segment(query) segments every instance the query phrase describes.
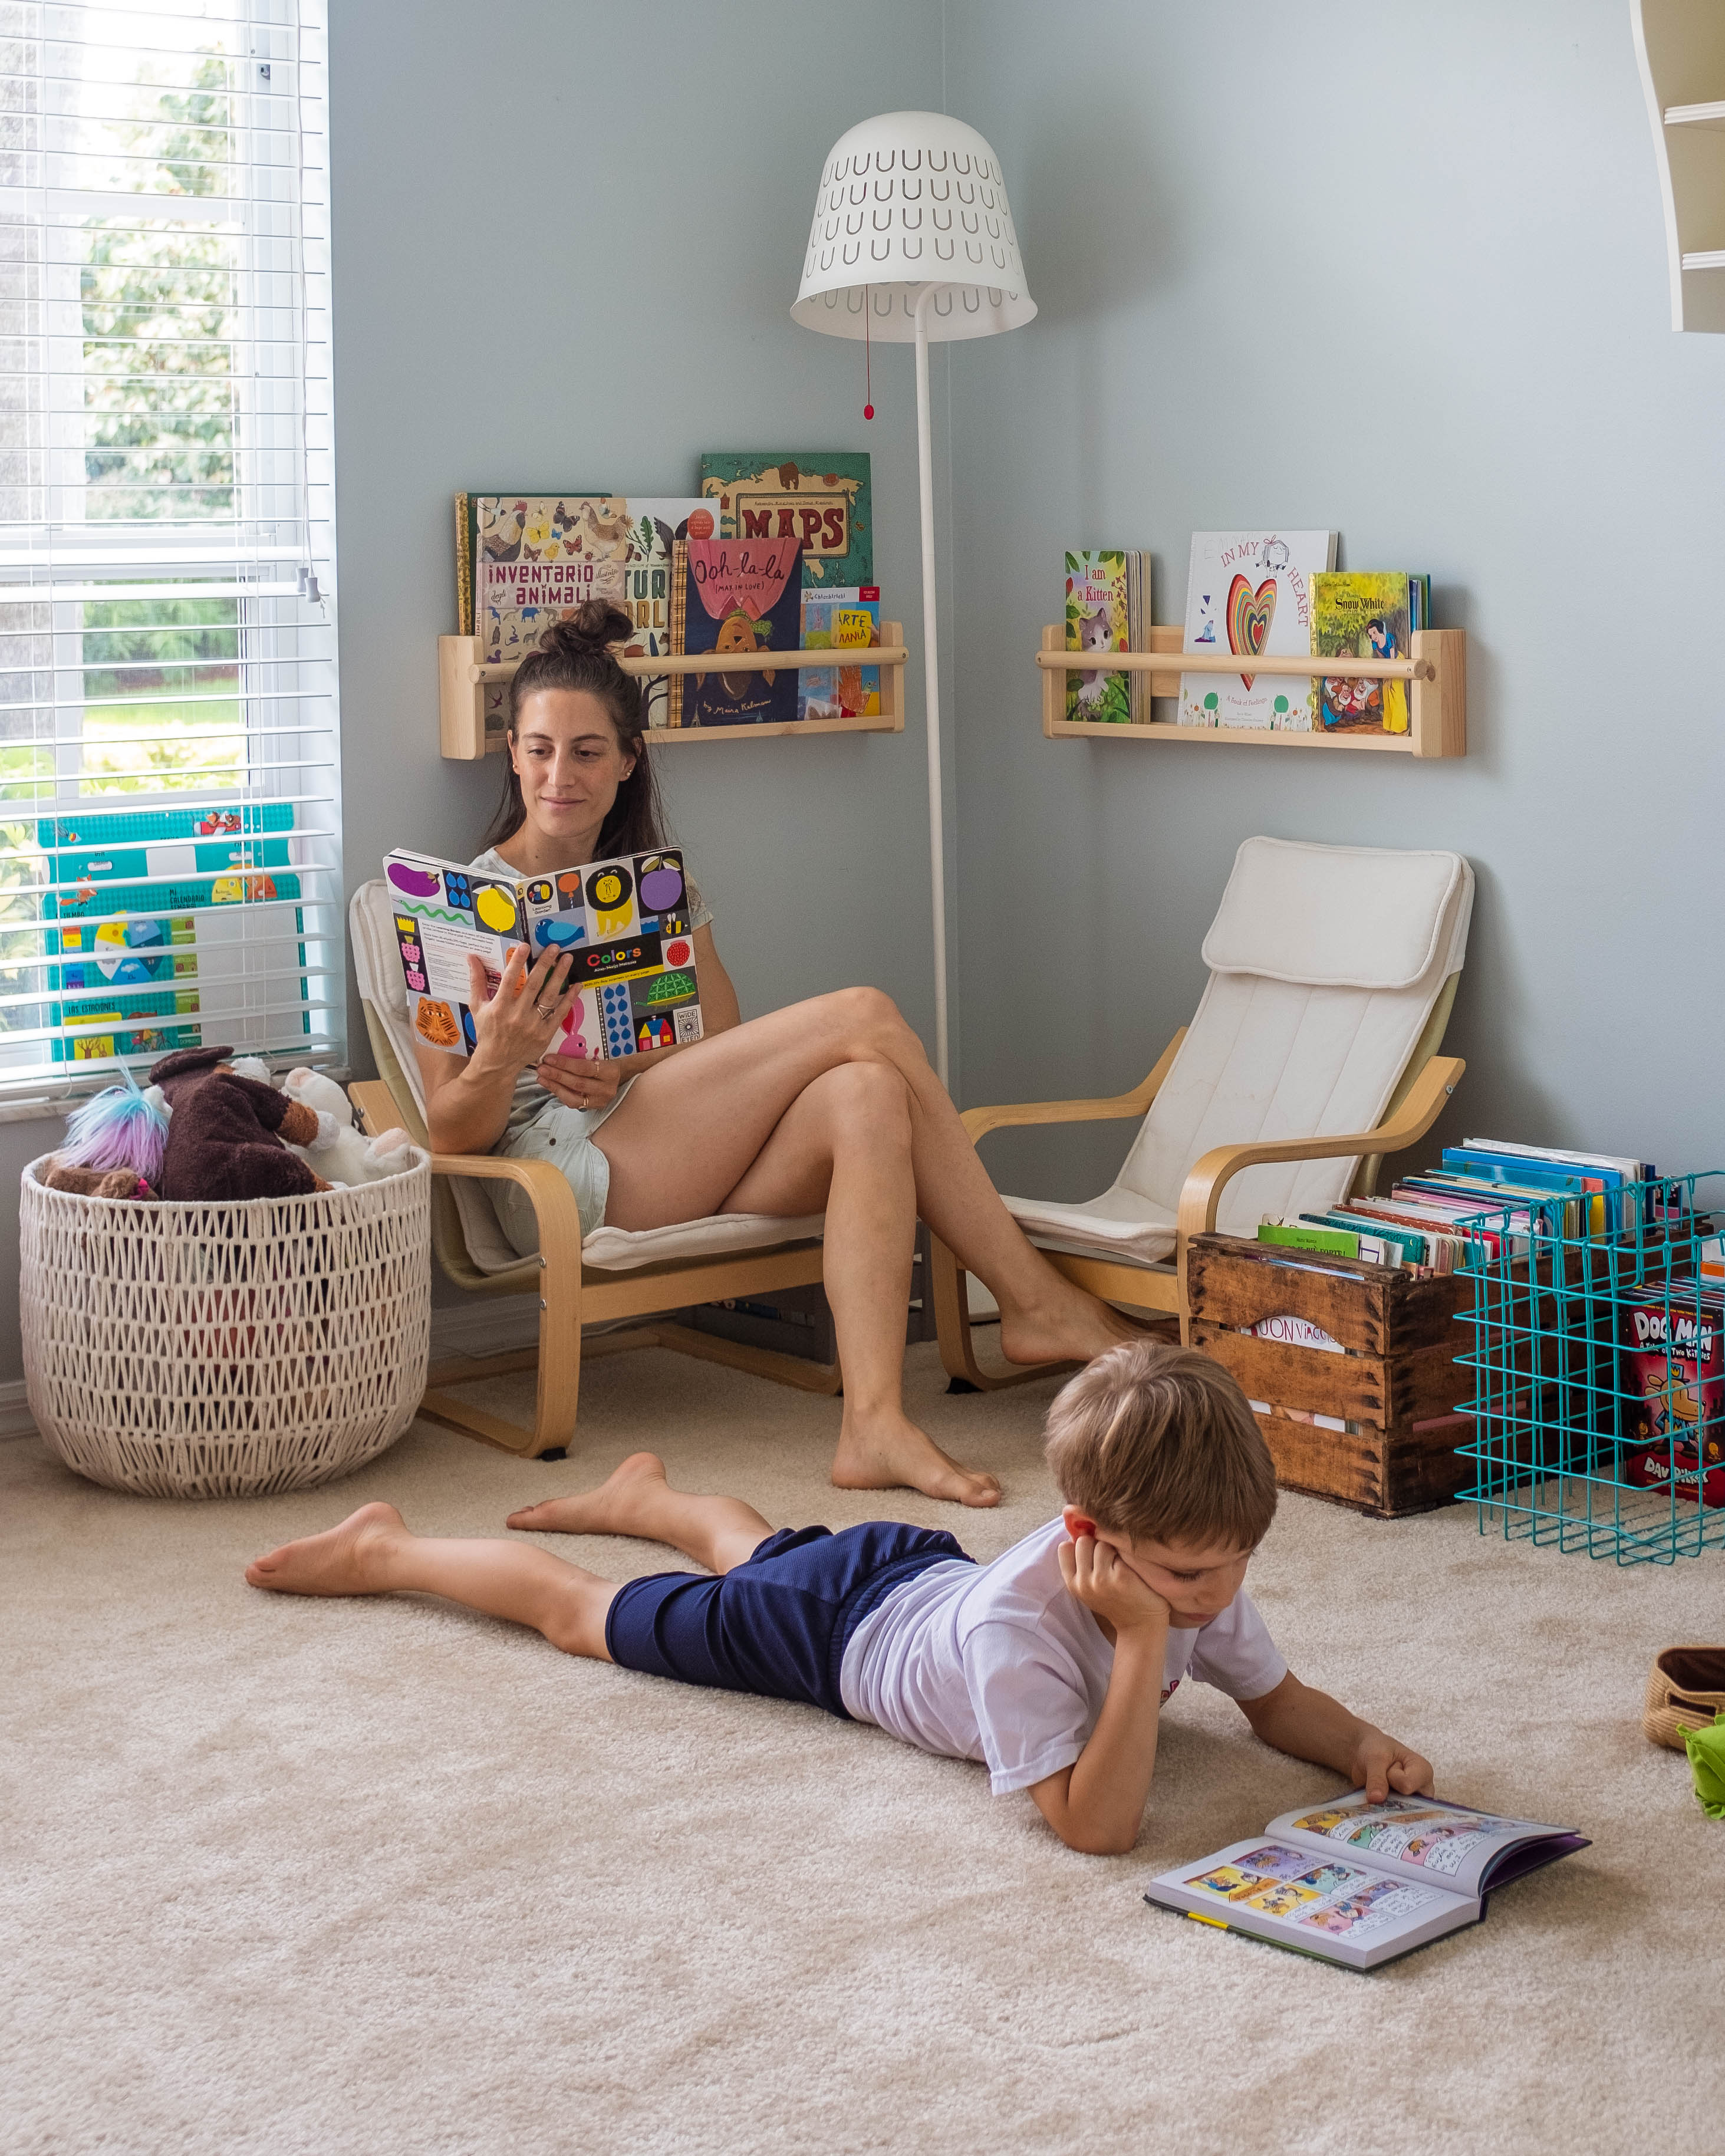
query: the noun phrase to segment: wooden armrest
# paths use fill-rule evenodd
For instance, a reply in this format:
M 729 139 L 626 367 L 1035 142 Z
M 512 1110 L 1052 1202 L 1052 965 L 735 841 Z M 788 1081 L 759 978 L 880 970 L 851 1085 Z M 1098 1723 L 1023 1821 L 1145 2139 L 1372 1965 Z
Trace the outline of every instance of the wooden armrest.
M 572 1262 L 579 1266 L 582 1235 L 578 1207 L 572 1188 L 560 1169 L 552 1163 L 490 1154 L 449 1154 L 432 1152 L 430 1161 L 433 1174 L 470 1179 L 511 1181 L 526 1190 L 539 1228 L 542 1265 Z M 380 1081 L 355 1082 L 348 1090 L 371 1136 L 405 1126 L 388 1086 Z
M 1457 1057 L 1432 1056 L 1391 1121 L 1368 1132 L 1216 1147 L 1202 1157 L 1188 1173 L 1178 1203 L 1178 1225 L 1182 1245 L 1189 1235 L 1214 1231 L 1221 1193 L 1232 1178 L 1250 1166 L 1268 1163 L 1391 1154 L 1409 1147 L 1429 1129 L 1466 1070 L 1465 1060 Z
M 1020 1126 L 1067 1124 L 1091 1120 L 1119 1120 L 1143 1116 L 1163 1082 L 1186 1034 L 1184 1027 L 1175 1034 L 1155 1065 L 1137 1088 L 1122 1096 L 1088 1100 L 1029 1103 L 973 1108 L 963 1112 L 962 1120 L 973 1143 L 994 1129 Z

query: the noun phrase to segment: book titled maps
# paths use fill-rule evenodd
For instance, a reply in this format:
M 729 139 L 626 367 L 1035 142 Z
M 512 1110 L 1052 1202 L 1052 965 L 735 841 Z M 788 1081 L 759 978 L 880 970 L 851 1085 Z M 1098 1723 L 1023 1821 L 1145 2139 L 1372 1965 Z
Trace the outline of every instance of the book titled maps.
M 598 861 L 542 877 L 494 875 L 460 864 L 398 850 L 387 857 L 384 873 L 415 1038 L 435 1051 L 465 1058 L 476 1045 L 468 957 L 478 957 L 495 987 L 513 945 L 569 952 L 573 962 L 567 984 L 578 991 L 551 1054 L 578 1058 L 620 1058 L 702 1038 L 702 1019 L 682 855 L 668 850 Z
M 794 540 L 691 538 L 687 541 L 682 646 L 686 655 L 797 650 L 802 633 L 801 546 Z M 685 677 L 680 723 L 686 726 L 732 726 L 796 721 L 798 716 L 798 669 L 696 672 Z
M 1286 1813 L 1271 1822 L 1261 1835 L 1166 1871 L 1152 1881 L 1144 1897 L 1153 1905 L 1301 1953 L 1365 1972 L 1485 1918 L 1490 1892 L 1591 1845 L 1574 1830 L 1485 1812 L 1428 1797 L 1391 1795 L 1374 1805 L 1358 1790 L 1322 1806 Z
M 1311 578 L 1333 566 L 1337 535 L 1332 531 L 1195 532 L 1192 537 L 1184 632 L 1185 650 L 1241 657 L 1307 655 L 1313 651 Z M 1310 732 L 1317 724 L 1317 684 L 1298 676 L 1241 671 L 1238 674 L 1183 673 L 1178 716 L 1180 725 Z
M 1404 660 L 1411 654 L 1410 633 L 1430 625 L 1430 578 L 1401 572 L 1315 572 L 1311 580 L 1312 624 L 1311 650 L 1317 655 Z M 1406 734 L 1409 723 L 1409 683 L 1401 679 L 1345 678 L 1322 676 L 1319 690 L 1319 723 L 1323 732 Z
M 858 588 L 875 585 L 870 456 L 865 452 L 705 452 L 701 459 L 698 492 L 718 521 L 713 536 L 725 540 L 794 544 L 801 549 L 801 582 L 808 588 Z
M 481 664 L 513 664 L 528 654 L 552 623 L 567 618 L 586 600 L 598 598 L 619 606 L 630 615 L 634 632 L 624 649 L 631 656 L 659 656 L 670 652 L 675 546 L 681 540 L 713 536 L 718 526 L 712 506 L 701 498 L 623 497 L 598 494 L 461 494 L 455 496 L 458 633 L 479 638 Z M 507 685 L 492 683 L 484 691 L 487 745 L 502 735 L 506 721 Z M 669 724 L 670 689 L 665 676 L 644 681 L 649 726 Z
M 803 584 L 801 597 L 801 644 L 806 649 L 832 649 L 835 658 L 832 667 L 804 668 L 798 674 L 798 720 L 831 720 L 879 715 L 880 706 L 880 668 L 860 664 L 861 653 L 880 644 L 879 587 L 825 588 Z

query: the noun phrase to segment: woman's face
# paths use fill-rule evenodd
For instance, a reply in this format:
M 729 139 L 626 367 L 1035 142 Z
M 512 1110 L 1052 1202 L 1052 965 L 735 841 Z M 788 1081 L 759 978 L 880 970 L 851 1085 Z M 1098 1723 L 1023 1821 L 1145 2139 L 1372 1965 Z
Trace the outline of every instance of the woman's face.
M 509 753 L 520 781 L 527 821 L 547 839 L 572 843 L 571 860 L 582 857 L 577 841 L 591 842 L 614 804 L 619 785 L 633 773 L 636 758 L 622 749 L 603 702 L 590 691 L 548 688 L 530 695 L 521 706 Z

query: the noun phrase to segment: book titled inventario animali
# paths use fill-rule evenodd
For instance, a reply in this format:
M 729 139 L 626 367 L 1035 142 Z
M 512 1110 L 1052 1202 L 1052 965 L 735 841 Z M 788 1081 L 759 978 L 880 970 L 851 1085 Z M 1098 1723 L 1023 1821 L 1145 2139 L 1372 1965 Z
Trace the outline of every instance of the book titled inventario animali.
M 1590 1844 L 1577 1832 L 1428 1798 L 1392 1795 L 1374 1804 L 1357 1790 L 1327 1804 L 1286 1813 L 1271 1822 L 1262 1835 L 1163 1872 L 1152 1881 L 1144 1898 L 1176 1913 L 1363 1972 L 1484 1919 L 1489 1892 Z
M 476 1045 L 468 958 L 479 957 L 494 988 L 513 947 L 567 952 L 572 962 L 566 985 L 578 991 L 552 1053 L 578 1058 L 621 1058 L 702 1038 L 702 1019 L 687 886 L 680 852 L 667 850 L 619 856 L 540 877 L 504 875 L 412 852 L 393 851 L 384 864 L 393 927 L 415 1037 L 431 1050 L 465 1058 Z

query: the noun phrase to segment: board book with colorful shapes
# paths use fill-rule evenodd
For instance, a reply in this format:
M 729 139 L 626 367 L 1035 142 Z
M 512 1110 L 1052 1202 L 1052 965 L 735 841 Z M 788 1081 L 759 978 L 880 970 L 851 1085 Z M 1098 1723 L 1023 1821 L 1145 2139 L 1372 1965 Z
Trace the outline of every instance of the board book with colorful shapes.
M 415 1038 L 436 1051 L 465 1057 L 475 1043 L 468 958 L 478 957 L 494 987 L 514 946 L 568 952 L 574 962 L 567 983 L 578 993 L 551 1053 L 578 1058 L 621 1058 L 701 1038 L 702 1019 L 683 859 L 674 849 L 616 857 L 539 877 L 497 875 L 463 865 L 398 850 L 387 857 L 385 874 Z
M 1307 655 L 1312 651 L 1310 578 L 1334 564 L 1336 533 L 1307 531 L 1194 532 L 1189 562 L 1183 647 L 1194 653 L 1286 656 Z M 1182 726 L 1287 732 L 1312 732 L 1318 703 L 1316 682 L 1293 676 L 1242 673 L 1239 675 L 1183 673 L 1178 718 Z
M 1322 1806 L 1287 1812 L 1270 1823 L 1262 1835 L 1158 1875 L 1145 1892 L 1147 1902 L 1210 1924 L 1363 1972 L 1484 1918 L 1489 1892 L 1590 1844 L 1574 1830 L 1487 1813 L 1430 1798 L 1392 1795 L 1374 1804 L 1358 1790 Z
M 801 582 L 807 587 L 852 588 L 875 584 L 870 457 L 866 452 L 754 452 L 703 453 L 700 465 L 699 493 L 718 516 L 717 538 L 795 543 L 802 548 Z

